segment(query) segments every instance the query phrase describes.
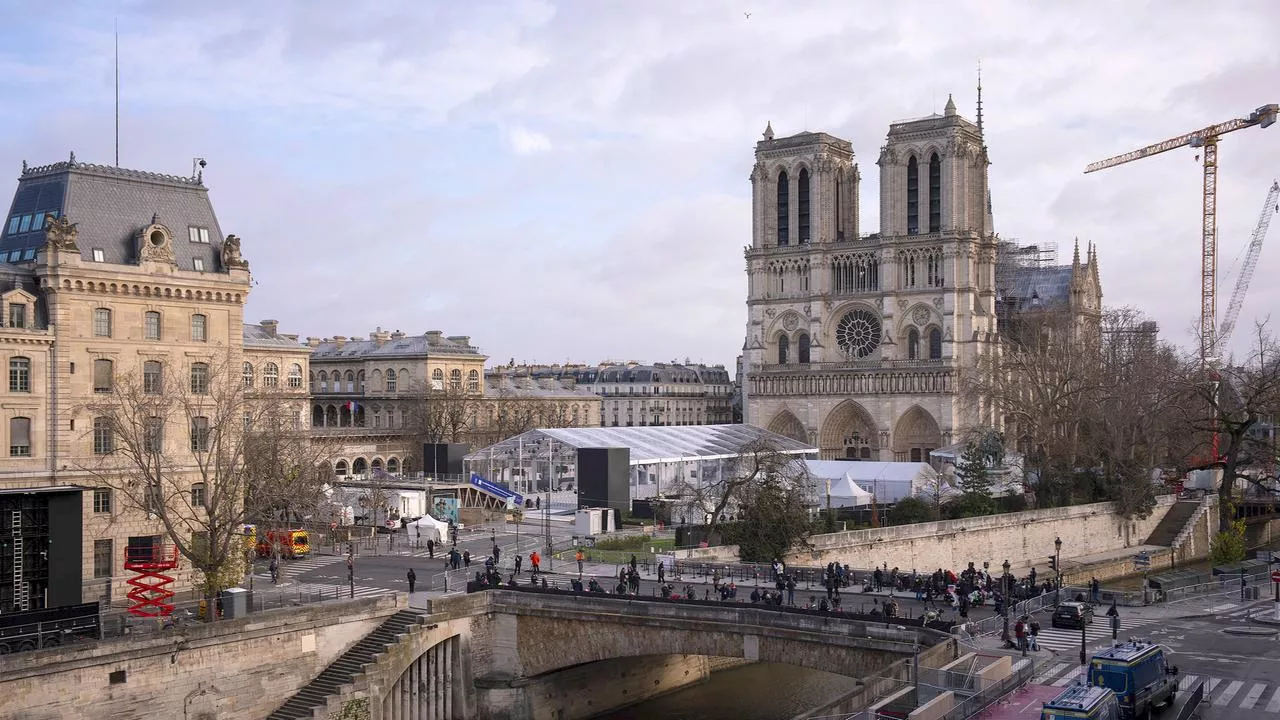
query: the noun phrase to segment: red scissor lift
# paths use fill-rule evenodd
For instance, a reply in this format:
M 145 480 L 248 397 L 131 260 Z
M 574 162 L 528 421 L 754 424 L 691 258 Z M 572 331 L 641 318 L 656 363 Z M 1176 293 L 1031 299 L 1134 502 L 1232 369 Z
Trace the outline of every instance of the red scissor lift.
M 132 588 L 126 595 L 134 603 L 128 611 L 136 616 L 147 617 L 169 616 L 173 611 L 175 606 L 168 601 L 175 595 L 168 587 L 174 579 L 164 573 L 178 567 L 178 552 L 176 546 L 157 545 L 149 547 L 131 547 L 126 549 L 125 570 L 136 573 L 136 577 L 130 578 L 127 582 Z

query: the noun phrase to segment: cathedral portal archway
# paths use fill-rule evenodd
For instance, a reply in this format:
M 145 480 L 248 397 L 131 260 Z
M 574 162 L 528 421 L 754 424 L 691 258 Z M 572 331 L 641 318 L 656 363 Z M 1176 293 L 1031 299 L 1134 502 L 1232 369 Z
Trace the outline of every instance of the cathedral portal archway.
M 879 437 L 874 420 L 864 407 L 851 400 L 846 400 L 835 408 L 827 417 L 822 427 L 820 442 L 820 458 L 825 459 L 880 460 Z
M 929 462 L 929 452 L 940 447 L 942 443 L 940 428 L 931 414 L 916 404 L 900 417 L 894 428 L 893 441 L 894 460 L 906 462 Z
M 793 413 L 788 410 L 783 410 L 774 417 L 766 428 L 771 432 L 802 442 L 808 442 L 808 435 L 804 426 Z

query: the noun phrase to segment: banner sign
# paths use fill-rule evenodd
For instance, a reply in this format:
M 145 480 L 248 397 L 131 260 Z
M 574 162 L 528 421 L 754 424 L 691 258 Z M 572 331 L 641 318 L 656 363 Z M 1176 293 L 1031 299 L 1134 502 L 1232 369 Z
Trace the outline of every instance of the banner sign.
M 508 499 L 513 500 L 515 504 L 523 505 L 524 499 L 521 495 L 488 480 L 476 473 L 470 474 L 470 484 L 479 489 L 502 499 Z

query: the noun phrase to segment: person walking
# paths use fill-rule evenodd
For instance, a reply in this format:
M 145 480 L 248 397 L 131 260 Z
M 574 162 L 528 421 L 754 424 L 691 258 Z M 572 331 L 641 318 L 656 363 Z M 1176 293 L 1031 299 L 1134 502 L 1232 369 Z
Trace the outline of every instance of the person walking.
M 1038 651 L 1038 636 L 1040 632 L 1040 625 L 1037 619 L 1032 618 L 1029 627 L 1029 635 L 1030 649 L 1033 651 Z
M 1100 582 L 1096 577 L 1092 577 L 1090 581 L 1090 586 L 1091 600 L 1092 604 L 1096 605 L 1100 603 Z
M 575 558 L 578 566 L 579 576 L 581 577 L 583 573 L 583 566 L 585 557 L 583 551 L 580 549 L 578 549 L 575 554 Z
M 495 565 L 497 565 L 500 561 L 501 550 L 495 541 L 492 548 L 492 557 Z
M 523 557 L 517 553 L 514 557 L 514 574 L 516 575 L 520 574 Z
M 462 555 L 464 567 L 469 568 L 471 560 L 471 555 L 469 550 L 464 550 Z
M 533 551 L 530 555 L 530 560 L 533 574 L 535 575 L 539 572 L 541 557 L 537 551 Z
M 665 580 L 665 567 L 663 562 L 659 559 L 657 563 L 657 576 L 659 584 L 662 584 Z
M 270 563 L 269 568 L 270 575 L 272 583 L 274 584 L 278 582 L 278 565 L 277 560 L 273 557 Z
M 435 550 L 435 542 L 433 538 L 428 538 L 427 545 L 428 552 L 429 554 L 429 558 L 433 559 Z
M 415 592 L 416 576 L 415 571 L 411 568 L 409 568 L 406 575 L 409 588 L 409 593 L 411 594 Z

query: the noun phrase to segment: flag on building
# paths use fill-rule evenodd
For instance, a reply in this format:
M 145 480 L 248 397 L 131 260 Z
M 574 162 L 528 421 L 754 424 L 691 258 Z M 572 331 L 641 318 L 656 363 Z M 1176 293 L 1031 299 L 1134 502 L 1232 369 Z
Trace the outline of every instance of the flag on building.
M 345 405 L 346 409 L 353 415 L 355 414 L 359 405 L 354 401 L 348 401 Z

